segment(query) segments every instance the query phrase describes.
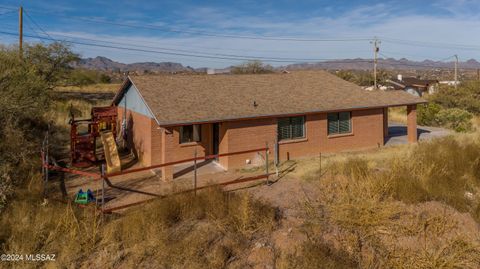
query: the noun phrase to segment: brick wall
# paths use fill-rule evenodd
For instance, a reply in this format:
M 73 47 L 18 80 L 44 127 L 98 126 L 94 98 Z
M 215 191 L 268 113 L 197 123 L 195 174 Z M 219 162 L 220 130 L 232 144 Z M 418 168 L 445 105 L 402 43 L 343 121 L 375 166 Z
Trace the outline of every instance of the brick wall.
M 200 157 L 211 154 L 212 128 L 211 124 L 205 124 L 201 126 L 201 142 L 195 142 L 180 144 L 180 127 L 175 127 L 171 128 L 173 137 L 174 144 L 172 149 L 175 153 L 175 161 L 178 160 L 193 158 L 195 150 L 197 150 L 197 156 Z
M 298 139 L 287 141 L 280 141 L 279 146 L 279 157 L 281 161 L 303 157 L 316 156 L 321 152 L 334 152 L 377 147 L 382 146 L 384 142 L 383 130 L 383 109 L 372 109 L 370 110 L 362 110 L 352 111 L 352 133 L 344 135 L 330 136 L 327 135 L 327 114 L 323 113 L 308 115 L 306 116 L 305 129 L 306 137 L 302 139 Z M 273 151 L 276 134 L 276 119 L 259 119 L 257 120 L 251 120 L 228 122 L 222 123 L 225 127 L 227 135 L 222 143 L 226 143 L 225 148 L 228 148 L 228 152 L 232 152 L 264 147 L 267 141 L 270 149 L 270 160 L 273 160 Z M 264 156 L 263 152 L 261 154 L 256 153 L 225 157 L 226 160 L 220 163 L 227 168 L 236 168 L 245 166 L 246 160 L 250 160 L 254 165 L 263 164 Z
M 303 157 L 316 156 L 321 152 L 334 152 L 376 147 L 382 145 L 384 141 L 384 110 L 376 109 L 352 111 L 352 134 L 333 136 L 327 136 L 327 113 L 306 115 L 305 130 L 306 138 L 288 141 L 281 141 L 279 147 L 279 156 L 281 161 Z M 219 153 L 233 152 L 265 147 L 267 141 L 270 148 L 270 161 L 274 158 L 273 152 L 277 129 L 277 119 L 273 118 L 265 119 L 243 120 L 219 123 L 220 135 Z M 154 120 L 142 115 L 128 111 L 127 119 L 131 118 L 132 126 L 132 135 L 131 139 L 142 163 L 148 165 L 163 163 L 165 158 L 162 154 L 162 134 L 166 129 L 159 128 Z M 201 143 L 179 144 L 179 133 L 180 127 L 167 128 L 167 138 L 172 144 L 168 146 L 169 161 L 192 158 L 196 148 L 199 157 L 212 153 L 212 124 L 203 124 L 202 128 Z M 263 165 L 266 152 L 244 154 L 235 156 L 221 157 L 219 163 L 227 169 L 245 167 L 247 159 L 253 165 Z M 123 116 L 122 109 L 119 108 L 120 123 Z
M 148 166 L 152 164 L 152 156 L 156 156 L 152 152 L 152 129 L 156 128 L 157 124 L 154 120 L 148 117 L 130 110 L 127 110 L 126 117 L 127 121 L 127 145 L 129 149 L 131 149 L 138 159 L 143 165 Z M 118 115 L 118 126 L 122 125 L 124 114 L 124 109 L 120 107 L 117 107 Z M 120 132 L 118 136 L 123 136 Z M 121 128 L 118 127 L 119 133 Z

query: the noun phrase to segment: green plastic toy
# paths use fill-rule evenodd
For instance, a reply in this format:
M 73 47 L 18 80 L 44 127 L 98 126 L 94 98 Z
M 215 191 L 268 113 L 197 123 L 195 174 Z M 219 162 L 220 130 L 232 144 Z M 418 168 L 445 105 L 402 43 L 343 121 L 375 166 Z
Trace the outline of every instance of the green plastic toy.
M 85 191 L 84 193 L 82 189 L 80 189 L 76 195 L 75 199 L 75 203 L 85 205 L 91 202 L 95 202 L 96 200 L 94 196 L 93 197 L 93 193 L 89 188 L 86 193 Z

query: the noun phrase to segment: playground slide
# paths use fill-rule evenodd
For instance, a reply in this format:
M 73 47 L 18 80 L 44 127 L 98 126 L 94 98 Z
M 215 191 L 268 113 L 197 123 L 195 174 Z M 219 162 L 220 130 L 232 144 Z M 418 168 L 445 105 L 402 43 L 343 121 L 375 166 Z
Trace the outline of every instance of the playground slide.
M 112 132 L 101 132 L 101 138 L 103 145 L 106 163 L 107 165 L 107 173 L 110 173 L 117 172 L 121 171 L 121 164 L 119 155 L 116 143 L 114 138 Z

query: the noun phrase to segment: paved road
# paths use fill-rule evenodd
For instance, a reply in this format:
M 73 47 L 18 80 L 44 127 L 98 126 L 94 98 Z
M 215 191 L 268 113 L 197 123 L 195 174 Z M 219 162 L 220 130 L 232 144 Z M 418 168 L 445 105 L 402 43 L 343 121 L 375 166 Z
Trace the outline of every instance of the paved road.
M 399 123 L 389 122 L 389 136 L 390 137 L 386 138 L 385 145 L 387 146 L 391 145 L 406 144 L 408 143 L 407 134 L 407 125 Z M 455 133 L 451 130 L 438 127 L 421 126 L 417 126 L 418 136 L 418 140 L 421 141 L 425 140 L 429 140 L 433 138 L 446 136 L 450 134 Z

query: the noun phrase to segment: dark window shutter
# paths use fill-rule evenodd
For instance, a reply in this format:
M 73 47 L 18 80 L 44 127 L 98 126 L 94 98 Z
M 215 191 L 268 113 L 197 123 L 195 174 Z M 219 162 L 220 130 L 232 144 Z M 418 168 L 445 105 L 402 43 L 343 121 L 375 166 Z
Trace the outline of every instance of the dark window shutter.
M 185 143 L 192 142 L 193 136 L 193 125 L 188 125 L 180 127 L 180 143 Z
M 282 118 L 278 119 L 278 140 L 289 139 L 291 136 L 290 127 L 290 123 L 289 118 Z
M 351 127 L 350 112 L 340 112 L 339 115 L 339 133 L 350 133 L 351 131 Z
M 328 134 L 337 134 L 339 130 L 339 123 L 338 119 L 339 117 L 338 113 L 329 113 L 327 114 L 328 130 Z
M 291 122 L 291 138 L 300 138 L 304 137 L 304 117 L 302 116 L 300 117 L 294 117 L 290 118 Z

